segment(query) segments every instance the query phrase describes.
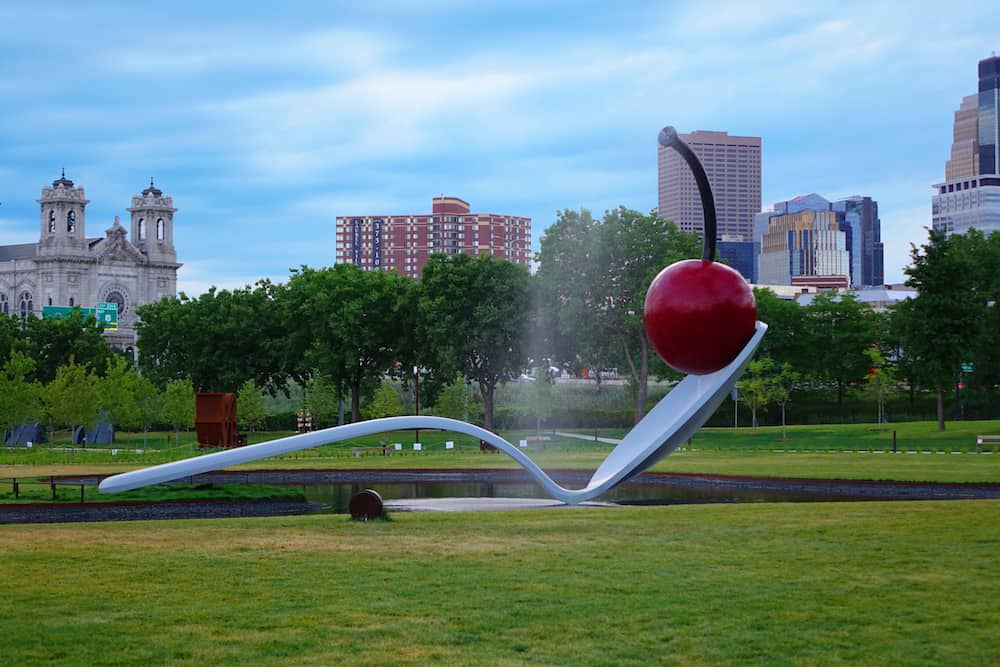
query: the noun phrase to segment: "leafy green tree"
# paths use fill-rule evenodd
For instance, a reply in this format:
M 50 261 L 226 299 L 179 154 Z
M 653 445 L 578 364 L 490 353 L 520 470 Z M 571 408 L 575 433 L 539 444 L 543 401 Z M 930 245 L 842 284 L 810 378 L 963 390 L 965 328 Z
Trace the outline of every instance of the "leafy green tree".
M 384 417 L 402 416 L 402 408 L 398 393 L 391 382 L 387 380 L 383 380 L 379 386 L 373 397 L 365 406 L 363 413 L 364 419 L 374 419 Z
M 787 410 L 787 406 L 790 400 L 793 387 L 798 382 L 800 378 L 799 374 L 793 371 L 791 366 L 788 362 L 774 363 L 775 370 L 771 378 L 772 390 L 771 399 L 780 405 L 781 409 L 782 429 L 782 439 L 787 440 L 786 414 Z
M 895 385 L 896 381 L 893 369 L 886 361 L 882 353 L 876 345 L 865 351 L 870 361 L 871 367 L 866 380 L 868 388 L 875 398 L 878 406 L 877 423 L 882 424 L 885 420 L 885 401 L 888 393 Z
M 195 393 L 193 384 L 190 378 L 169 381 L 161 397 L 161 417 L 172 427 L 175 434 L 175 446 L 179 446 L 179 432 L 181 428 L 188 430 L 194 426 L 195 416 Z
M 807 341 L 807 311 L 793 300 L 780 299 L 771 289 L 756 287 L 753 290 L 757 307 L 757 319 L 769 325 L 768 331 L 761 342 L 757 355 L 761 357 L 770 357 L 778 361 L 790 363 L 793 368 L 807 368 L 809 365 Z
M 548 349 L 531 351 L 535 358 L 548 357 L 577 372 L 586 368 L 601 369 L 607 367 L 618 347 L 609 326 L 606 309 L 602 308 L 597 295 L 598 284 L 604 272 L 599 260 L 600 226 L 587 209 L 577 211 L 566 209 L 558 213 L 556 220 L 546 231 L 540 241 L 537 280 L 540 307 L 537 322 L 539 331 L 534 338 L 547 343 Z M 601 376 L 600 372 L 591 374 L 600 390 Z
M 134 373 L 125 377 L 129 390 L 134 398 L 136 410 L 135 414 L 137 427 L 142 429 L 144 446 L 148 443 L 148 433 L 151 426 L 160 420 L 162 400 L 161 394 L 155 385 L 146 376 Z
M 477 382 L 484 402 L 484 426 L 493 430 L 494 395 L 497 385 L 517 375 L 527 362 L 525 334 L 530 324 L 529 277 L 525 267 L 484 255 L 475 257 L 464 254 L 450 255 L 432 255 L 425 267 L 420 285 L 421 322 L 428 345 L 427 354 L 438 374 L 453 377 L 457 372 Z
M 553 334 L 553 356 L 561 360 L 576 359 L 577 366 L 589 366 L 598 371 L 612 364 L 627 367 L 635 396 L 635 421 L 640 420 L 645 411 L 648 379 L 651 371 L 660 376 L 673 374 L 650 351 L 643 320 L 645 294 L 654 277 L 672 262 L 700 255 L 700 245 L 695 235 L 680 232 L 673 223 L 661 219 L 655 212 L 645 215 L 623 207 L 607 212 L 598 224 L 587 211 L 563 211 L 542 238 L 538 274 L 539 288 L 546 306 L 546 317 Z
M 297 322 L 285 320 L 278 303 L 281 287 L 263 279 L 255 285 L 232 290 L 211 290 L 192 300 L 182 293 L 178 298 L 168 298 L 136 308 L 140 319 L 136 324 L 140 366 L 148 377 L 161 387 L 170 381 L 189 377 L 198 391 L 234 391 L 249 379 L 272 394 L 284 388 L 289 378 L 286 336 L 288 327 L 298 326 Z
M 475 424 L 483 424 L 483 402 L 476 400 L 466 378 L 460 374 L 456 374 L 451 382 L 445 385 L 437 395 L 432 411 L 435 415 L 464 421 Z
M 553 378 L 547 366 L 537 366 L 535 371 L 532 395 L 533 403 L 533 409 L 535 413 L 536 421 L 536 437 L 540 439 L 541 431 L 541 422 L 551 416 L 552 412 L 553 396 L 552 397 Z
M 917 380 L 937 393 L 938 430 L 945 430 L 944 395 L 946 388 L 955 386 L 963 362 L 971 361 L 970 356 L 996 350 L 997 318 L 994 306 L 998 294 L 995 275 L 996 264 L 982 265 L 983 261 L 1000 258 L 1000 249 L 994 256 L 993 244 L 1000 244 L 995 233 L 990 241 L 976 230 L 947 237 L 943 232 L 932 230 L 927 243 L 911 251 L 912 264 L 904 270 L 908 276 L 907 285 L 918 290 L 917 296 L 900 303 L 892 312 L 892 328 L 898 333 L 902 350 Z
M 411 297 L 412 283 L 409 279 L 387 271 L 365 271 L 352 264 L 338 264 L 331 268 L 314 269 L 304 266 L 293 274 L 281 299 L 287 321 L 296 323 L 289 332 L 289 347 L 301 373 L 314 369 L 338 384 L 342 383 L 350 391 L 352 421 L 361 420 L 360 406 L 363 390 L 368 386 L 374 391 L 381 377 L 399 371 L 397 364 L 402 343 L 400 336 L 400 316 L 404 305 Z
M 53 427 L 68 428 L 72 434 L 76 427 L 92 428 L 96 423 L 99 415 L 100 397 L 98 387 L 99 381 L 94 371 L 69 359 L 69 363 L 58 368 L 54 379 L 45 388 L 43 394 L 45 410 Z
M 310 412 L 314 426 L 328 426 L 336 423 L 341 399 L 334 384 L 317 370 L 311 373 L 305 386 L 303 396 L 305 409 Z
M 878 335 L 877 320 L 870 306 L 860 301 L 852 294 L 833 295 L 821 292 L 805 307 L 806 327 L 802 335 L 808 352 L 805 369 L 812 377 L 826 380 L 836 385 L 838 406 L 842 407 L 845 387 L 848 383 L 863 380 L 869 368 L 869 360 L 865 351 L 876 343 Z
M 80 309 L 76 309 L 62 319 L 48 318 L 39 319 L 30 314 L 22 323 L 23 331 L 23 351 L 33 358 L 36 363 L 34 378 L 45 384 L 53 381 L 59 367 L 73 363 L 91 368 L 99 375 L 103 374 L 109 362 L 115 356 L 102 337 L 103 325 L 99 324 L 92 315 L 84 316 Z
M 739 398 L 750 407 L 752 414 L 752 428 L 755 432 L 758 427 L 758 409 L 762 409 L 775 400 L 777 394 L 774 379 L 776 367 L 774 360 L 768 357 L 751 360 L 739 384 Z
M 267 413 L 262 392 L 253 379 L 249 379 L 240 387 L 237 397 L 237 421 L 240 429 L 252 432 L 264 424 Z
M 18 350 L 12 350 L 0 373 L 0 428 L 11 431 L 20 425 L 39 419 L 44 413 L 42 398 L 43 387 L 40 383 L 27 379 L 32 375 L 35 365 L 34 360 Z
M 111 360 L 103 377 L 98 381 L 99 409 L 105 411 L 110 421 L 117 429 L 130 431 L 140 427 L 139 410 L 133 377 L 137 375 L 131 364 L 122 357 L 116 357 Z
M 600 226 L 598 251 L 596 260 L 603 271 L 598 280 L 596 291 L 597 302 L 607 318 L 607 326 L 613 337 L 620 345 L 635 391 L 635 409 L 634 418 L 637 423 L 645 414 L 651 360 L 659 369 L 659 375 L 669 372 L 655 354 L 651 356 L 643 319 L 645 296 L 649 286 L 659 272 L 676 261 L 698 256 L 702 250 L 696 235 L 679 231 L 674 223 L 663 220 L 655 212 L 645 215 L 623 207 L 605 213 Z

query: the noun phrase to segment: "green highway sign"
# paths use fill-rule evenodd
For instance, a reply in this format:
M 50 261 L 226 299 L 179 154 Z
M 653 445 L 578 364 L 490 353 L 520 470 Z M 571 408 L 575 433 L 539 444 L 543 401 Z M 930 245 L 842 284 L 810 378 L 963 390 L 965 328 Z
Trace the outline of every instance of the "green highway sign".
M 969 362 L 961 362 L 961 368 L 962 372 L 969 373 L 974 372 L 974 365 Z
M 103 302 L 97 304 L 96 313 L 94 308 L 87 308 L 64 306 L 43 306 L 42 311 L 43 318 L 60 319 L 67 316 L 74 311 L 80 311 L 84 316 L 93 315 L 99 323 L 103 323 L 105 331 L 118 331 L 118 305 L 115 303 L 107 303 Z

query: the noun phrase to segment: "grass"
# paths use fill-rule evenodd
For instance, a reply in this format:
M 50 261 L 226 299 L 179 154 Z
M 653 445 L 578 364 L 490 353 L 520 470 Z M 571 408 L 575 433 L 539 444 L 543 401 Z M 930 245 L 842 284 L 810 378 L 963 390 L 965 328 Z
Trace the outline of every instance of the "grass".
M 12 664 L 235 664 L 650 665 L 995 665 L 1000 580 L 992 574 L 1000 538 L 996 501 L 922 502 L 716 505 L 481 513 L 395 514 L 392 522 L 357 523 L 332 515 L 257 519 L 17 526 L 0 526 L 0 557 L 6 574 L 0 604 L 4 627 L 0 648 Z
M 179 484 L 175 485 L 157 485 L 111 495 L 99 494 L 95 486 L 84 486 L 84 502 L 150 502 L 173 501 L 224 501 L 279 500 L 300 501 L 306 499 L 301 488 L 253 484 Z M 15 495 L 12 484 L 0 486 L 0 505 L 17 503 L 21 504 L 62 502 L 69 503 L 80 503 L 80 485 L 57 485 L 54 498 L 49 481 L 43 478 L 19 478 L 19 493 Z
M 1000 454 L 976 455 L 975 437 L 979 434 L 1000 434 L 1000 421 L 949 423 L 946 432 L 938 432 L 933 421 L 886 425 L 832 425 L 787 427 L 788 440 L 783 440 L 781 427 L 764 427 L 755 432 L 750 429 L 706 428 L 697 433 L 690 448 L 686 447 L 656 464 L 653 471 L 686 473 L 918 481 L 1000 483 Z M 443 432 L 421 431 L 420 438 L 426 451 L 412 452 L 413 432 L 405 430 L 307 450 L 247 464 L 242 469 L 277 468 L 399 469 L 404 468 L 514 468 L 518 465 L 504 454 L 481 454 L 475 439 Z M 112 456 L 110 450 L 55 450 L 42 447 L 0 449 L 0 478 L 57 474 L 114 473 L 194 455 L 196 451 L 190 442 L 185 449 L 152 450 L 139 454 Z M 614 446 L 582 440 L 557 437 L 541 443 L 531 440 L 527 452 L 545 469 L 595 469 Z M 381 456 L 380 442 L 401 443 L 405 449 L 390 456 Z M 512 442 L 535 435 L 529 432 L 511 432 L 502 434 Z M 250 442 L 258 442 L 289 433 L 256 433 Z M 893 429 L 897 431 L 898 454 L 891 454 Z M 622 437 L 623 431 L 600 431 L 601 436 Z M 444 440 L 456 441 L 456 450 L 444 451 Z M 355 448 L 361 449 L 362 456 L 354 457 Z

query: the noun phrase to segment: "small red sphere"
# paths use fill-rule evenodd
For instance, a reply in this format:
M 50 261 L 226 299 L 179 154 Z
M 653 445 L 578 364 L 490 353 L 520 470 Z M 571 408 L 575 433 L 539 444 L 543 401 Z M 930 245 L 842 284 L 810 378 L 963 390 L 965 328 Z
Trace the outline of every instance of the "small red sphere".
M 756 306 L 752 290 L 739 272 L 725 265 L 704 260 L 691 259 L 674 263 L 659 273 L 648 289 L 644 309 L 644 322 L 648 338 L 656 351 L 666 363 L 677 371 L 688 374 L 708 374 L 719 370 L 733 361 L 755 332 Z

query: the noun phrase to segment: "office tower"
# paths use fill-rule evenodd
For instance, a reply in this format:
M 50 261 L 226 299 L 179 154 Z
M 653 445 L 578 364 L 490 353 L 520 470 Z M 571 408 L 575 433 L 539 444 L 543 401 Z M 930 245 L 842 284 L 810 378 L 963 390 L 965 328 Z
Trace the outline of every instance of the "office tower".
M 754 217 L 761 209 L 761 137 L 731 136 L 726 132 L 708 131 L 696 131 L 679 135 L 691 148 L 703 164 L 713 192 L 717 215 L 717 237 L 752 241 Z M 704 227 L 703 213 L 698 189 L 690 169 L 676 151 L 658 146 L 658 213 L 665 219 L 674 221 L 680 230 L 702 232 Z
M 986 234 L 1000 230 L 1000 151 L 997 146 L 1000 135 L 1000 57 L 994 56 L 980 61 L 978 65 L 979 84 L 977 95 L 965 96 L 955 116 L 951 157 L 945 164 L 945 181 L 934 185 L 935 194 L 932 198 L 932 227 L 949 234 L 963 233 L 969 229 L 977 229 Z
M 367 270 L 393 270 L 402 275 L 419 278 L 429 256 L 435 253 L 450 254 L 465 253 L 475 255 L 484 254 L 528 266 L 531 261 L 531 219 L 526 217 L 472 212 L 469 203 L 457 197 L 433 197 L 431 213 L 354 216 L 336 216 L 336 262 L 353 263 Z
M 760 283 L 780 285 L 798 284 L 819 287 L 859 287 L 882 285 L 884 280 L 884 249 L 880 237 L 880 222 L 877 202 L 868 196 L 854 196 L 832 202 L 813 192 L 774 204 L 773 211 L 759 213 L 755 219 L 755 239 L 760 245 L 757 270 Z

